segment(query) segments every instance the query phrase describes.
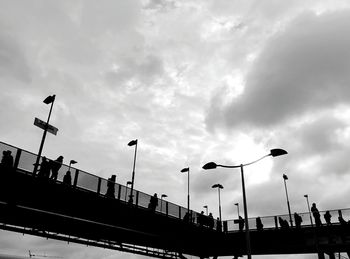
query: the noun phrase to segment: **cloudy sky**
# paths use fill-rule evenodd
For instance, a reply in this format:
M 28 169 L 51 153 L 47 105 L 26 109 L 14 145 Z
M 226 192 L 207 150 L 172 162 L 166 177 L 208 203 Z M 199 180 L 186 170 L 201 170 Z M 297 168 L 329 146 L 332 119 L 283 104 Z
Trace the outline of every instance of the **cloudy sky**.
M 131 179 L 133 151 L 127 144 L 132 139 L 139 139 L 135 188 L 147 193 L 167 194 L 169 201 L 186 207 L 187 177 L 179 171 L 188 165 L 191 170 L 191 208 L 200 212 L 205 204 L 218 217 L 217 192 L 209 187 L 215 183 L 223 183 L 222 199 L 223 219 L 232 219 L 236 214 L 235 202 L 242 203 L 240 174 L 233 170 L 218 170 L 203 172 L 202 165 L 210 161 L 231 165 L 249 162 L 267 154 L 271 148 L 284 148 L 290 153 L 286 156 L 266 159 L 245 169 L 249 216 L 266 216 L 287 213 L 282 173 L 289 175 L 288 187 L 292 211 L 307 212 L 304 194 L 309 194 L 310 202 L 316 202 L 320 210 L 344 208 L 349 207 L 350 187 L 350 72 L 350 3 L 346 0 L 209 0 L 205 1 L 193 0 L 98 0 L 55 1 L 45 0 L 0 0 L 0 120 L 0 141 L 37 153 L 43 131 L 33 125 L 34 116 L 46 121 L 49 107 L 42 102 L 47 95 L 57 94 L 50 124 L 59 128 L 58 136 L 48 135 L 43 154 L 53 159 L 63 154 L 66 162 L 73 159 L 78 161 L 77 168 L 108 178 L 112 174 L 117 174 L 117 182 L 124 184 Z M 28 250 L 70 258 L 146 258 L 139 256 L 0 231 L 0 253 L 26 255 Z M 315 256 L 297 255 L 289 258 L 318 258 Z

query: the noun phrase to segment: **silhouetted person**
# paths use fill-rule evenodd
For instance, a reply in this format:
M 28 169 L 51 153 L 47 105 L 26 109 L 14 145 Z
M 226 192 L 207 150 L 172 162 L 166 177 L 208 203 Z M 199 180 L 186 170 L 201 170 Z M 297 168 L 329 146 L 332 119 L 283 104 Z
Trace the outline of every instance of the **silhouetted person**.
M 256 220 L 256 227 L 258 231 L 264 230 L 263 229 L 263 225 L 260 217 L 257 217 Z
M 295 222 L 296 226 L 296 228 L 300 228 L 303 220 L 302 219 L 302 218 L 299 214 L 295 212 L 294 215 Z
M 52 160 L 50 161 L 51 173 L 50 179 L 55 180 L 57 180 L 58 174 L 58 172 L 62 165 L 63 161 L 63 156 L 59 156 L 56 160 L 52 161 Z
M 282 230 L 283 229 L 288 229 L 289 227 L 288 221 L 283 219 L 280 217 L 279 218 L 279 224 Z
M 63 178 L 63 184 L 68 185 L 70 186 L 72 182 L 71 173 L 70 171 L 67 171 Z
M 325 211 L 327 212 L 324 214 L 324 218 L 326 222 L 327 226 L 331 225 L 331 217 L 332 217 L 329 211 Z
M 183 216 L 183 221 L 187 223 L 191 222 L 190 221 L 190 216 L 188 212 L 186 212 L 184 218 Z
M 245 222 L 244 221 L 244 220 L 240 215 L 238 221 L 239 227 L 239 231 L 243 231 Z
M 339 213 L 338 220 L 341 226 L 346 226 L 347 224 L 347 223 L 342 216 L 342 214 L 341 210 L 338 210 L 338 215 Z
M 222 232 L 222 222 L 221 222 L 219 217 L 217 217 L 217 223 L 216 228 L 218 232 Z
M 108 177 L 107 186 L 106 197 L 111 198 L 115 198 L 115 189 L 116 175 L 112 175 L 109 179 Z
M 204 212 L 204 210 L 203 212 L 202 210 L 200 214 L 197 214 L 197 223 L 201 226 L 205 225 L 204 224 L 205 217 Z
M 318 227 L 322 225 L 320 217 L 320 214 L 317 208 L 315 203 L 313 203 L 311 209 L 311 211 L 315 220 L 316 227 Z
M 211 229 L 213 229 L 214 225 L 214 219 L 212 213 L 209 213 L 208 220 L 208 227 Z
M 12 169 L 13 167 L 14 160 L 10 150 L 6 150 L 8 151 L 3 151 L 3 156 L 1 160 L 1 164 L 3 168 L 3 169 L 8 170 L 8 169 Z
M 151 211 L 155 211 L 157 206 L 158 206 L 158 200 L 157 193 L 153 193 L 155 194 L 152 197 L 151 195 L 150 201 L 148 207 Z
M 50 164 L 48 160 L 47 160 L 45 156 L 43 157 L 42 158 L 42 162 L 41 162 L 38 174 L 38 177 L 42 178 L 46 178 L 48 179 L 50 175 Z

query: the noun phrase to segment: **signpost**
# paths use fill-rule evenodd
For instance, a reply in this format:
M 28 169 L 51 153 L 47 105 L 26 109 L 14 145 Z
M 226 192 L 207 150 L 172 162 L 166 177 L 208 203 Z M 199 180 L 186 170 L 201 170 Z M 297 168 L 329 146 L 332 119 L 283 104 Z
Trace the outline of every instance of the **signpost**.
M 59 129 L 55 127 L 39 119 L 40 118 L 35 118 L 34 123 L 34 125 L 44 130 L 47 129 L 48 132 L 54 135 L 57 135 L 58 130 Z

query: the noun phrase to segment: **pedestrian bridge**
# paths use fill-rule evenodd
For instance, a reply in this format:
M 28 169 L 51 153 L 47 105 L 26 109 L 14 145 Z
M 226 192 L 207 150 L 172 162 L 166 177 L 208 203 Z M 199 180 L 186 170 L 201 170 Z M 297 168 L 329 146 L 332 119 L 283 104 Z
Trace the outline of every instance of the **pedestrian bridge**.
M 220 224 L 214 220 L 209 224 L 203 224 L 198 212 L 190 211 L 191 222 L 183 220 L 188 209 L 161 199 L 155 211 L 148 210 L 148 205 L 151 196 L 134 189 L 132 195 L 134 199 L 130 202 L 128 198 L 131 190 L 125 186 L 115 183 L 115 199 L 104 196 L 107 190 L 107 180 L 75 168 L 71 168 L 73 181 L 71 185 L 62 184 L 63 177 L 68 169 L 68 165 L 61 165 L 57 180 L 40 178 L 32 174 L 36 158 L 35 154 L 7 144 L 0 141 L 0 152 L 10 150 L 14 156 L 14 163 L 12 167 L 0 166 L 0 229 L 12 231 L 65 241 L 161 258 L 185 258 L 189 255 L 202 258 L 226 256 L 233 256 L 238 257 L 246 254 L 245 232 L 239 230 L 235 220 L 227 220 Z M 316 228 L 310 221 L 309 213 L 299 213 L 303 220 L 301 227 L 280 228 L 278 224 L 278 218 L 289 219 L 289 215 L 280 215 L 269 217 L 260 217 L 264 226 L 263 230 L 257 230 L 255 226 L 256 218 L 249 218 L 251 246 L 252 255 L 273 254 L 294 254 L 317 253 L 321 259 L 326 253 L 333 259 L 335 253 L 350 253 L 350 224 L 344 222 L 340 224 L 337 220 L 339 216 L 345 219 L 350 219 L 350 209 L 330 210 L 334 223 L 328 226 L 324 225 Z

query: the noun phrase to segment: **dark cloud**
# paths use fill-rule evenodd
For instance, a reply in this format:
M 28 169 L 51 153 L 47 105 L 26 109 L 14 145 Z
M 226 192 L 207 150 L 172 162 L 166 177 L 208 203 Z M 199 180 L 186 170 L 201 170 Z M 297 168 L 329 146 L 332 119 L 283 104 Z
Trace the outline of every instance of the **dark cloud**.
M 349 89 L 350 77 L 347 69 L 350 65 L 350 51 L 348 47 L 350 43 L 349 31 L 350 25 L 349 10 L 316 16 L 311 13 L 302 14 L 290 24 L 278 35 L 272 38 L 255 62 L 246 80 L 246 84 L 243 94 L 233 100 L 226 106 L 222 107 L 212 106 L 207 119 L 209 127 L 216 124 L 222 124 L 235 129 L 241 125 L 263 127 L 271 127 L 316 110 L 335 107 L 338 103 L 345 103 L 349 101 L 350 93 Z M 224 113 L 224 121 L 218 121 L 215 116 L 219 113 Z M 216 95 L 216 104 L 221 102 Z

